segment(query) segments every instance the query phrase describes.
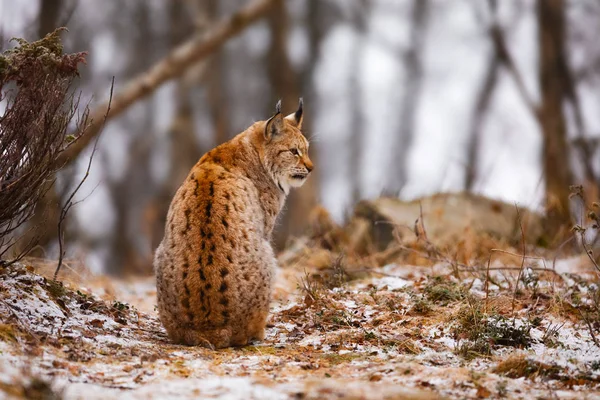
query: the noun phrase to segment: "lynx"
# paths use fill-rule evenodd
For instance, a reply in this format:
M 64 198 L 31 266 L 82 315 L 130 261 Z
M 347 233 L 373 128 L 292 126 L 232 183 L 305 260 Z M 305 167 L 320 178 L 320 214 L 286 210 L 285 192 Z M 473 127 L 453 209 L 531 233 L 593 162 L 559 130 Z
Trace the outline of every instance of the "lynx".
M 157 282 L 157 295 L 159 316 L 171 339 L 177 343 L 215 348 L 247 345 L 251 340 L 264 340 L 276 259 L 270 242 L 275 221 L 291 188 L 301 186 L 312 171 L 313 165 L 308 155 L 309 143 L 302 133 L 303 107 L 301 99 L 297 112 L 284 117 L 281 112 L 281 102 L 277 103 L 275 115 L 266 121 L 258 121 L 232 139 L 206 153 L 193 168 L 174 196 L 168 212 L 164 237 L 155 254 L 154 265 Z

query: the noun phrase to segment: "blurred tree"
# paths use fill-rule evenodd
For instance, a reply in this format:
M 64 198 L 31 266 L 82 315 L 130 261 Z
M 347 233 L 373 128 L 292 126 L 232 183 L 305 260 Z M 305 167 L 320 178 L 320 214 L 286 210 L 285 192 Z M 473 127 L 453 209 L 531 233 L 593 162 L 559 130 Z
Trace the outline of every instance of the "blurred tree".
M 156 248 L 162 239 L 167 212 L 173 195 L 192 167 L 208 149 L 201 148 L 198 142 L 191 96 L 200 83 L 205 83 L 210 111 L 212 118 L 215 145 L 227 140 L 228 134 L 225 103 L 226 95 L 223 91 L 221 74 L 222 60 L 219 49 L 211 58 L 177 78 L 175 97 L 176 111 L 170 126 L 168 138 L 170 143 L 169 172 L 157 194 L 150 202 L 145 212 L 144 221 L 150 236 L 151 249 Z M 187 2 L 173 1 L 169 3 L 169 25 L 170 44 L 173 49 L 193 35 L 202 36 L 218 19 L 218 2 L 211 0 L 188 0 Z
M 497 85 L 501 63 L 501 59 L 499 54 L 497 46 L 493 46 L 491 53 L 487 63 L 481 86 L 476 96 L 475 105 L 471 119 L 471 125 L 468 133 L 466 150 L 465 179 L 464 187 L 466 191 L 473 191 L 476 180 L 479 160 L 478 156 L 480 151 L 481 139 L 485 118 L 490 107 L 491 101 Z M 497 9 L 497 0 L 490 0 L 489 5 L 492 12 L 495 16 Z M 480 7 L 477 2 L 476 7 Z
M 541 94 L 541 103 L 539 109 L 539 120 L 544 138 L 543 145 L 543 169 L 546 182 L 546 192 L 547 214 L 550 229 L 556 234 L 561 227 L 568 227 L 570 222 L 569 187 L 574 183 L 567 141 L 567 132 L 563 107 L 563 103 L 566 99 L 568 91 L 566 86 L 567 58 L 565 51 L 565 9 L 564 0 L 537 0 L 537 16 L 539 33 L 538 37 L 539 43 L 539 82 Z
M 523 79 L 507 47 L 503 32 L 497 20 L 495 4 L 495 0 L 490 0 L 489 4 L 493 18 L 493 23 L 489 33 L 494 46 L 496 56 L 512 77 L 524 102 L 540 126 L 540 130 L 543 136 L 542 168 L 546 185 L 545 201 L 547 217 L 546 240 L 561 240 L 571 223 L 570 194 L 570 186 L 576 182 L 570 155 L 564 106 L 569 101 L 575 110 L 575 120 L 578 129 L 583 130 L 581 113 L 569 66 L 565 43 L 566 21 L 564 0 L 538 0 L 536 4 L 536 14 L 538 29 L 538 80 L 541 96 L 539 105 L 528 92 Z M 593 175 L 593 171 L 586 170 L 586 175 Z
M 40 0 L 40 6 L 38 20 L 38 37 L 43 38 L 47 34 L 53 31 L 58 28 L 59 18 L 61 11 L 63 7 L 63 0 Z
M 142 210 L 152 191 L 150 171 L 150 156 L 153 143 L 152 102 L 144 101 L 137 105 L 141 108 L 135 118 L 126 118 L 122 121 L 131 139 L 129 144 L 130 150 L 121 176 L 105 180 L 111 198 L 116 224 L 114 231 L 109 238 L 107 272 L 114 274 L 151 272 L 151 250 L 149 244 L 144 245 L 144 241 L 148 239 L 139 234 L 142 224 Z M 136 49 L 128 54 L 127 66 L 122 73 L 127 77 L 140 73 L 151 63 L 153 55 L 154 32 L 150 23 L 152 10 L 151 4 L 139 0 L 129 4 L 129 17 L 137 27 L 136 35 L 131 36 L 128 45 Z M 104 170 L 109 170 L 109 160 L 106 156 Z M 125 12 L 122 8 L 119 12 Z
M 497 86 L 500 67 L 500 61 L 496 52 L 494 51 L 487 64 L 481 87 L 476 97 L 475 106 L 472 117 L 471 124 L 467 139 L 467 157 L 465 169 L 465 181 L 464 188 L 468 191 L 473 191 L 477 176 L 477 172 L 479 160 L 478 156 L 481 149 L 481 139 L 483 128 L 483 124 L 491 103 L 491 100 Z
M 351 199 L 353 204 L 361 199 L 361 183 L 363 144 L 365 129 L 364 106 L 363 108 L 364 95 L 361 85 L 363 73 L 362 68 L 366 37 L 368 33 L 368 29 L 367 25 L 369 17 L 371 4 L 368 0 L 356 0 L 351 3 L 352 24 L 356 32 L 351 54 L 350 59 L 351 74 L 349 84 L 350 117 L 351 119 L 350 127 L 349 150 L 349 177 L 351 188 Z
M 224 61 L 221 49 L 217 49 L 208 61 L 206 80 L 208 102 L 214 131 L 215 146 L 227 141 L 230 137 L 230 131 L 228 118 L 227 93 L 224 83 L 223 71 L 225 70 Z M 218 0 L 195 0 L 204 5 L 204 18 L 207 26 L 212 24 L 220 17 Z
M 407 182 L 407 171 L 408 155 L 410 150 L 415 129 L 416 115 L 419 105 L 422 91 L 423 79 L 423 56 L 427 29 L 429 9 L 429 0 L 413 0 L 411 7 L 411 22 L 408 47 L 404 53 L 404 61 L 405 67 L 404 82 L 401 86 L 403 90 L 401 106 L 399 113 L 399 130 L 393 141 L 391 148 L 393 156 L 391 165 L 389 170 L 394 172 L 390 174 L 390 181 L 387 189 L 395 194 L 399 193 Z
M 271 46 L 268 53 L 268 70 L 273 94 L 271 103 L 275 105 L 276 99 L 280 98 L 287 112 L 293 112 L 297 107 L 301 89 L 300 74 L 293 68 L 287 52 L 289 27 L 289 19 L 286 4 L 283 0 L 277 0 L 269 16 L 268 21 L 271 34 Z M 304 232 L 308 224 L 307 216 L 316 204 L 318 183 L 316 176 L 312 176 L 300 190 L 293 190 L 288 197 L 285 211 L 277 228 L 275 243 L 278 248 L 283 248 L 288 237 Z
M 151 249 L 155 249 L 161 241 L 164 234 L 165 220 L 173 195 L 191 168 L 201 156 L 202 152 L 197 143 L 191 97 L 193 86 L 197 83 L 194 75 L 185 74 L 176 80 L 174 97 L 175 111 L 169 128 L 168 140 L 170 145 L 169 160 L 169 171 L 167 177 L 162 183 L 144 211 L 143 224 L 148 235 Z M 168 3 L 169 19 L 169 44 L 173 49 L 196 32 L 192 17 L 200 18 L 200 12 L 195 8 L 203 1 L 191 0 L 186 3 L 179 1 L 172 1 Z
M 322 180 L 323 172 L 320 167 L 320 148 L 318 139 L 314 130 L 314 122 L 317 111 L 317 96 L 313 81 L 314 72 L 319 60 L 321 44 L 323 39 L 334 24 L 340 17 L 339 8 L 332 2 L 326 2 L 319 0 L 308 0 L 304 23 L 308 33 L 308 46 L 307 57 L 299 74 L 302 82 L 302 94 L 306 111 L 303 118 L 303 131 L 311 143 L 309 151 L 311 158 L 317 167 L 312 172 L 310 178 L 303 187 L 307 194 L 317 199 L 319 198 L 319 190 Z

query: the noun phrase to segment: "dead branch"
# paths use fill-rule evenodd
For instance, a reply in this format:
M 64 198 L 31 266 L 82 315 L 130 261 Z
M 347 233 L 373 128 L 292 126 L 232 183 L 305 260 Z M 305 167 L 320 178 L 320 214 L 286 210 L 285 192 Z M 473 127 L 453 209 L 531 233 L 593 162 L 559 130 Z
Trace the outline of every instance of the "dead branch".
M 100 135 L 97 135 L 94 144 L 93 149 L 90 155 L 86 171 L 84 175 L 78 184 L 68 197 L 61 209 L 57 228 L 58 232 L 59 252 L 59 257 L 56 269 L 53 276 L 53 280 L 56 281 L 63 262 L 64 254 L 65 256 L 64 243 L 64 238 L 63 225 L 68 213 L 73 206 L 80 202 L 73 202 L 73 198 L 80 189 L 89 176 L 93 159 L 96 152 Z M 114 76 L 112 79 L 108 104 L 101 127 L 104 127 L 107 117 L 110 111 L 114 87 Z M 100 128 L 99 132 L 103 131 Z
M 277 0 L 255 0 L 247 6 L 218 23 L 208 32 L 204 35 L 195 37 L 177 47 L 168 55 L 145 72 L 132 79 L 121 92 L 114 97 L 111 109 L 107 116 L 108 120 L 119 115 L 135 102 L 149 95 L 165 82 L 178 76 L 215 51 L 228 40 L 267 14 Z M 103 124 L 103 117 L 108 106 L 108 101 L 97 107 L 91 114 L 91 122 L 77 142 L 61 155 L 58 163 L 62 165 L 73 161 L 83 150 L 99 133 Z

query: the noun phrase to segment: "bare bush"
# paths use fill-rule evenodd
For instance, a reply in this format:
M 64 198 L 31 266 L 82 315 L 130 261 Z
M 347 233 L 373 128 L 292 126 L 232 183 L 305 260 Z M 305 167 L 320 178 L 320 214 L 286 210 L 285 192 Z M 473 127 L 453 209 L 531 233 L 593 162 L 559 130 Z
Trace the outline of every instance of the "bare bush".
M 62 167 L 57 161 L 60 154 L 77 140 L 87 121 L 87 107 L 79 114 L 79 97 L 69 89 L 74 78 L 78 76 L 77 64 L 85 62 L 86 53 L 64 54 L 59 35 L 64 28 L 57 30 L 38 41 L 30 43 L 22 39 L 13 39 L 18 45 L 0 55 L 0 103 L 5 107 L 0 119 L 0 259 L 19 241 L 24 224 L 33 216 L 36 203 L 52 185 L 56 171 Z M 28 240 L 13 257 L 13 261 L 22 257 L 35 245 L 35 236 Z M 74 134 L 66 134 L 71 124 L 75 125 Z

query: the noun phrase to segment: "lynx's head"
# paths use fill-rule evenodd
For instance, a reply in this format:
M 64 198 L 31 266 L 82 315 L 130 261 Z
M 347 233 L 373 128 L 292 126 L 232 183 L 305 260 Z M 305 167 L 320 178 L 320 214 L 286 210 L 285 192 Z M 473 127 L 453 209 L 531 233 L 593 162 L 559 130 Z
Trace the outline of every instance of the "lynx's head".
M 280 189 L 287 194 L 291 187 L 300 187 L 306 180 L 313 169 L 313 165 L 308 155 L 309 143 L 301 131 L 303 116 L 303 103 L 301 98 L 297 112 L 284 117 L 281 112 L 281 101 L 277 103 L 275 115 L 266 121 L 264 131 L 264 147 L 261 153 L 263 165 Z

